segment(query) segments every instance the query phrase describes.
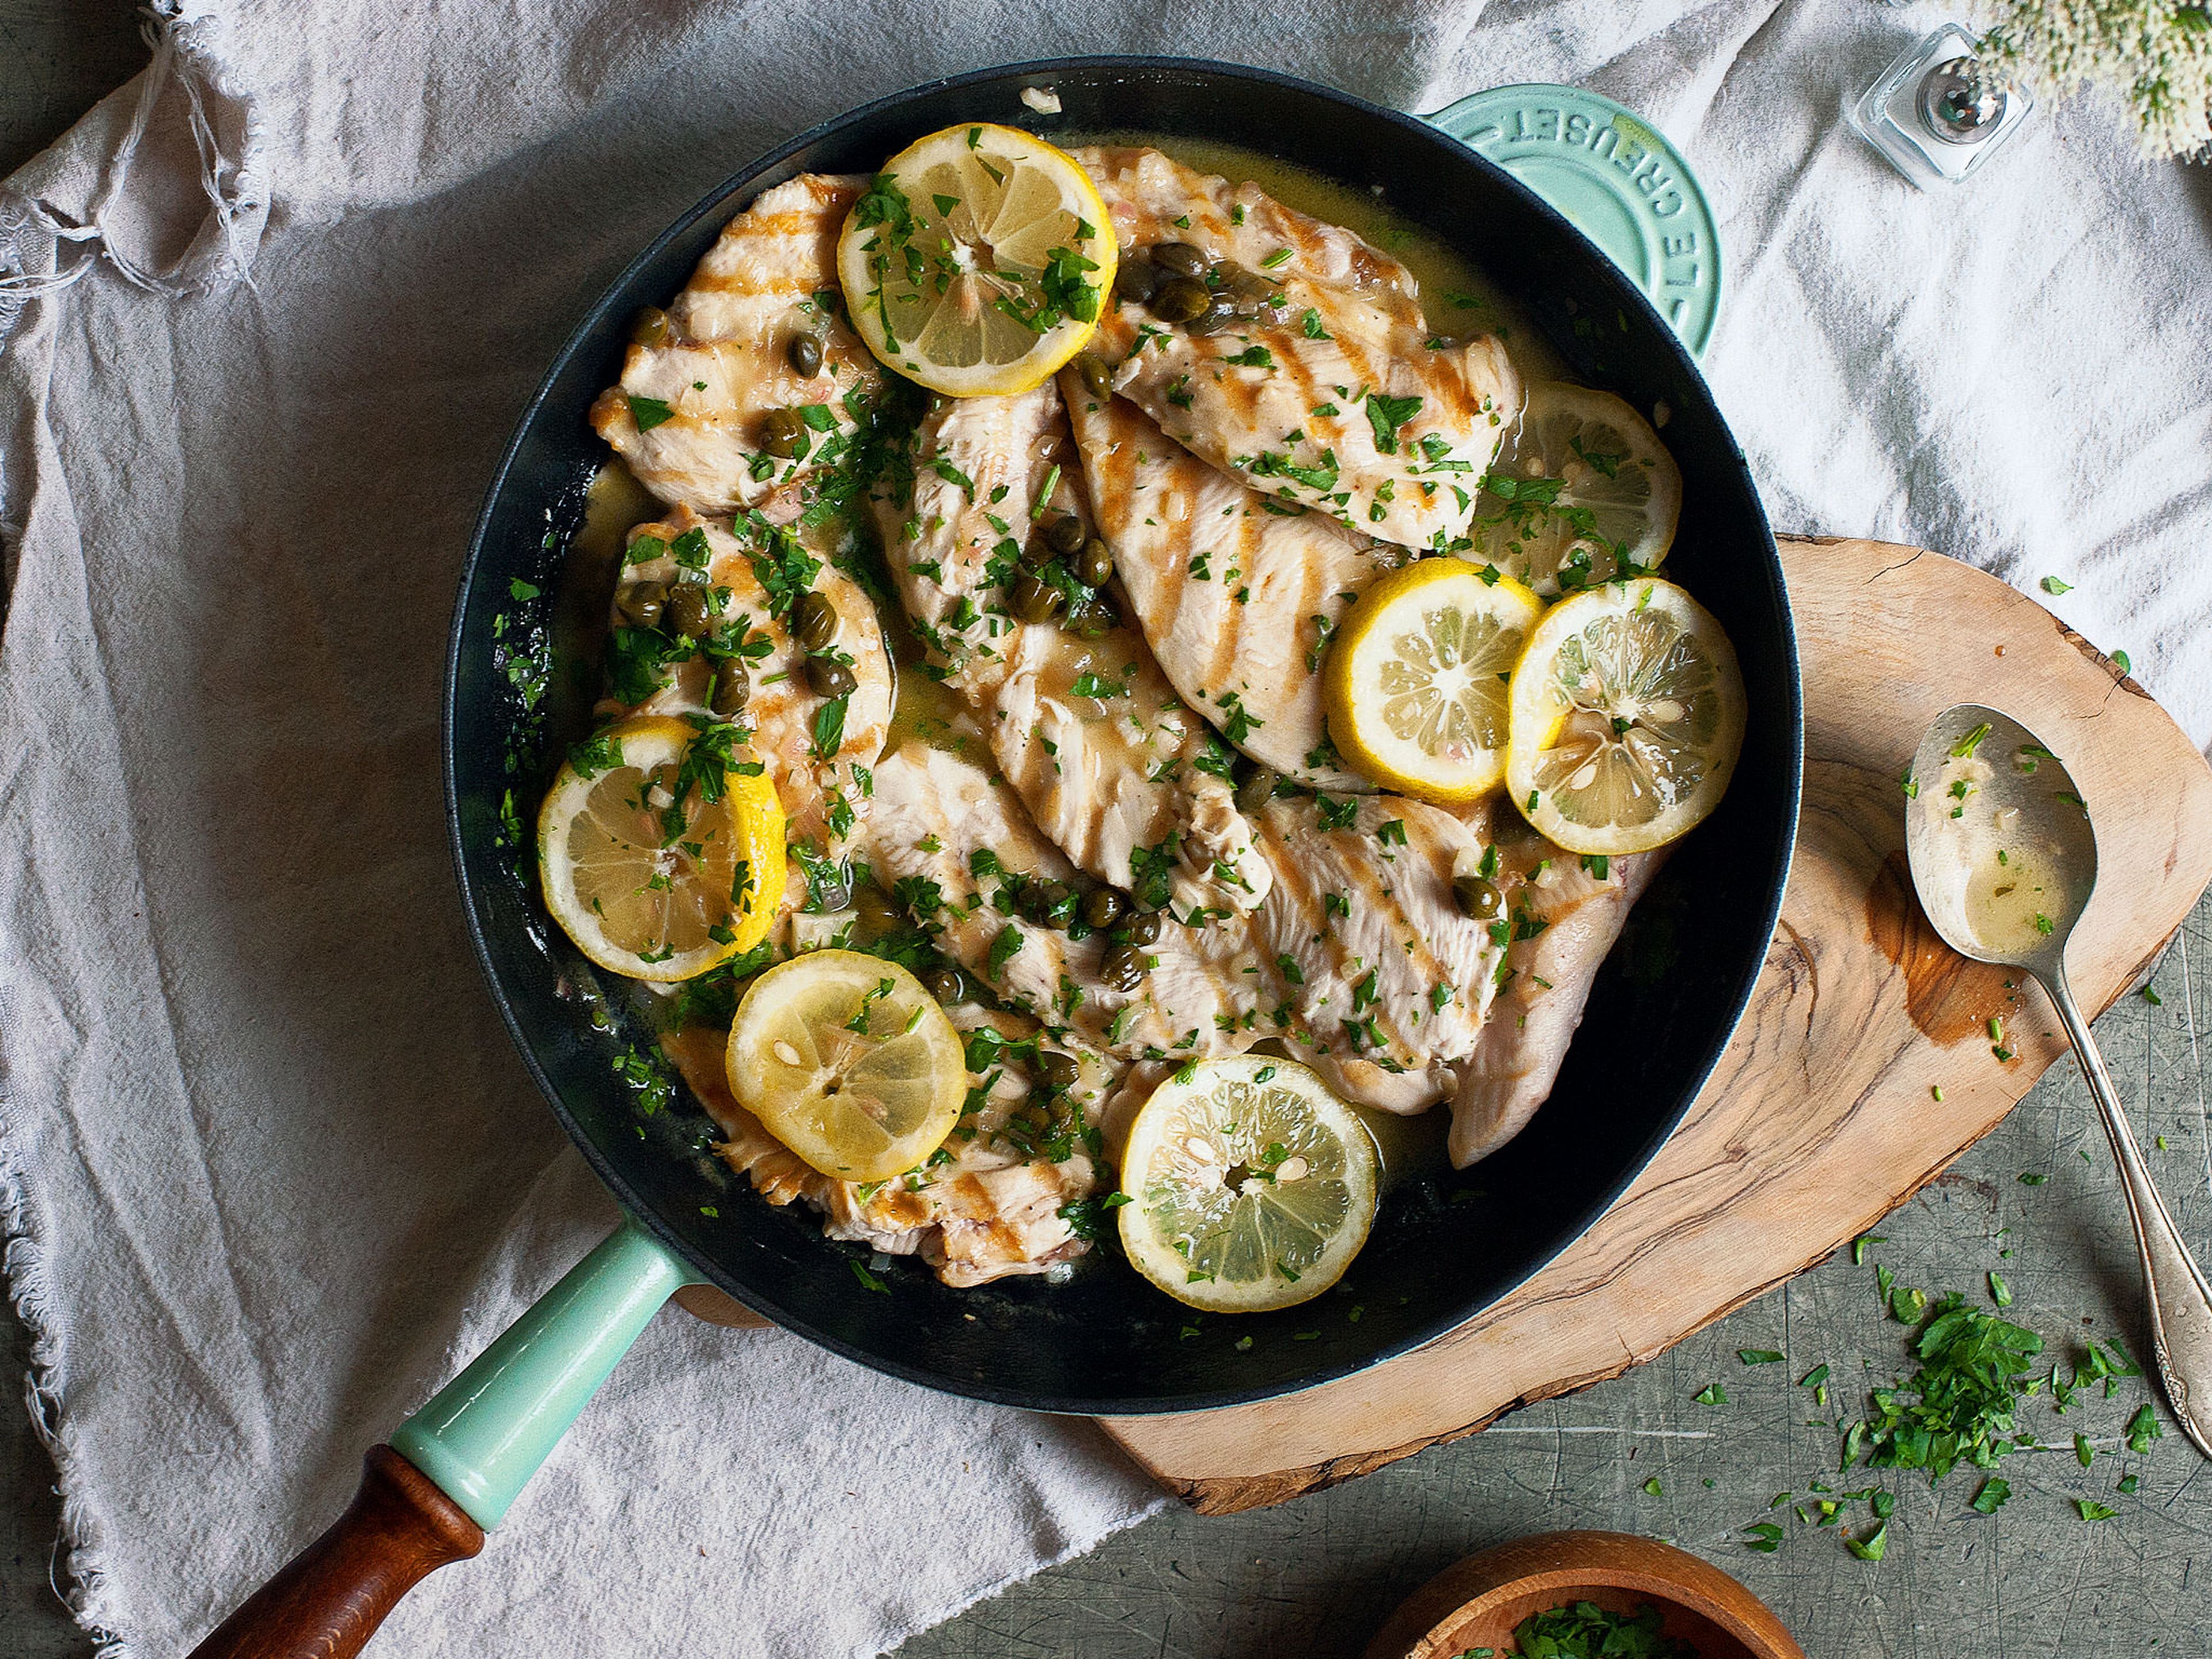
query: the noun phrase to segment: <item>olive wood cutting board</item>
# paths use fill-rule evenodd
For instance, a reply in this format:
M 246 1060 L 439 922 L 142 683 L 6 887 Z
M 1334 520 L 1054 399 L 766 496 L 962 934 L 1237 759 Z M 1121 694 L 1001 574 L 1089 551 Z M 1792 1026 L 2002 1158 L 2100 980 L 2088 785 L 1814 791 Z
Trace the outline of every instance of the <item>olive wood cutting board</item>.
M 1905 871 L 1900 780 L 1926 723 L 1942 708 L 1969 699 L 2014 711 L 2063 757 L 2090 805 L 2100 845 L 2100 884 L 2069 953 L 2072 980 L 2085 1006 L 2100 1012 L 2141 980 L 2212 877 L 2212 771 L 2186 737 L 2136 683 L 2033 601 L 1992 577 L 1924 550 L 1866 541 L 1786 539 L 1780 544 L 1801 648 L 1806 712 L 1805 795 L 1794 867 L 1765 969 L 1735 1039 L 1680 1127 L 1631 1188 L 1582 1239 L 1498 1304 L 1427 1346 L 1352 1377 L 1258 1404 L 1175 1415 L 1104 1419 L 1106 1431 L 1167 1489 L 1201 1512 L 1226 1513 L 1278 1503 L 1485 1427 L 1505 1412 L 1620 1374 L 1817 1261 L 1913 1194 L 1994 1126 L 2068 1046 L 2039 991 L 2007 971 L 1970 963 L 1942 944 L 1920 914 Z M 2000 1015 L 2011 1060 L 1996 1057 L 1986 1022 Z

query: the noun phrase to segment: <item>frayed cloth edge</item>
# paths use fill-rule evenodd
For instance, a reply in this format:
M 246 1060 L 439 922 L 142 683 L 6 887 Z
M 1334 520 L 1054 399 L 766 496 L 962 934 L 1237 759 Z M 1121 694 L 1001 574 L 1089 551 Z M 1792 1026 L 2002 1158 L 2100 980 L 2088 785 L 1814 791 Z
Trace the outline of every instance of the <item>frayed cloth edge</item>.
M 210 38 L 220 21 L 210 9 L 187 15 L 187 0 L 155 0 L 148 9 L 144 33 L 152 54 L 129 123 L 113 151 L 101 163 L 101 178 L 86 223 L 73 223 L 16 191 L 0 190 L 0 349 L 5 349 L 29 301 L 64 291 L 102 258 L 129 283 L 168 299 L 209 295 L 245 277 L 266 223 L 269 198 L 252 103 L 226 86 L 224 70 Z M 106 215 L 130 186 L 134 166 L 164 93 L 173 87 L 182 94 L 198 160 L 198 179 L 210 210 L 184 254 L 159 270 L 138 263 L 118 248 L 106 230 Z M 245 112 L 237 155 L 226 152 L 208 108 L 210 97 L 230 98 Z M 23 240 L 28 234 L 58 244 L 51 272 L 33 272 Z
M 30 1334 L 30 1364 L 24 1379 L 24 1403 L 35 1435 L 56 1466 L 56 1486 L 62 1501 L 59 1531 L 47 1576 L 57 1597 L 97 1644 L 96 1659 L 133 1659 L 124 1639 L 103 1623 L 100 1605 L 105 1595 L 105 1523 L 90 1509 L 67 1472 L 76 1460 L 74 1424 L 67 1411 L 64 1355 L 66 1331 L 53 1297 L 46 1243 L 34 1217 L 23 1159 L 15 1141 L 14 1099 L 0 1091 L 0 1254 L 11 1304 Z M 68 1589 L 55 1582 L 58 1569 Z

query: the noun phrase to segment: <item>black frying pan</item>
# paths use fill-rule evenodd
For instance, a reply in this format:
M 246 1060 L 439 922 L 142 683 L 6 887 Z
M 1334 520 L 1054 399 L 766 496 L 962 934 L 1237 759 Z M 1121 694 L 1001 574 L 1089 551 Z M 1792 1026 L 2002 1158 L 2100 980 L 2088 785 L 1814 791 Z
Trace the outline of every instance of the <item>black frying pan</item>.
M 1346 1375 L 1436 1337 L 1491 1304 L 1577 1238 L 1643 1169 L 1686 1111 L 1728 1042 L 1762 965 L 1789 868 L 1798 811 L 1802 719 L 1793 635 L 1778 557 L 1746 465 L 1688 352 L 1632 281 L 1528 188 L 1431 125 L 1328 88 L 1255 69 L 1164 58 L 1060 59 L 946 79 L 866 106 L 794 139 L 738 173 L 662 235 L 591 306 L 529 406 L 492 485 L 463 577 L 452 638 L 444 726 L 451 831 L 469 927 L 496 1000 L 532 1075 L 581 1151 L 633 1219 L 394 1437 L 404 1459 L 380 1448 L 349 1516 L 210 1638 L 205 1654 L 293 1652 L 280 1630 L 328 1644 L 358 1624 L 356 1644 L 415 1577 L 472 1548 L 662 1297 L 684 1280 L 711 1282 L 769 1319 L 862 1364 L 947 1392 L 1043 1410 L 1106 1415 L 1183 1410 L 1252 1401 Z M 1259 151 L 1361 191 L 1464 254 L 1533 318 L 1575 378 L 1673 413 L 1663 435 L 1683 474 L 1682 517 L 1668 569 L 1714 611 L 1737 647 L 1751 708 L 1742 758 L 1723 805 L 1670 859 L 1605 969 L 1550 1100 L 1518 1138 L 1483 1164 L 1390 1193 L 1368 1243 L 1339 1287 L 1316 1302 L 1281 1313 L 1198 1321 L 1113 1259 L 1111 1240 L 1066 1284 L 1022 1278 L 957 1291 L 906 1262 L 882 1270 L 883 1295 L 851 1270 L 862 1248 L 825 1241 L 813 1212 L 763 1202 L 706 1152 L 714 1126 L 688 1095 L 657 1107 L 611 1064 L 624 1048 L 653 1049 L 615 999 L 592 1007 L 590 969 L 544 914 L 529 864 L 526 823 L 566 744 L 586 732 L 599 678 L 592 650 L 608 594 L 565 553 L 582 520 L 584 486 L 608 457 L 585 411 L 617 374 L 632 314 L 676 293 L 726 222 L 762 190 L 803 172 L 866 172 L 922 134 L 974 118 L 1063 135 L 1115 131 L 1222 142 Z M 366 1593 L 353 1557 L 398 1528 L 422 1558 Z M 1039 117 L 1018 95 L 1035 85 L 1057 93 L 1064 112 Z

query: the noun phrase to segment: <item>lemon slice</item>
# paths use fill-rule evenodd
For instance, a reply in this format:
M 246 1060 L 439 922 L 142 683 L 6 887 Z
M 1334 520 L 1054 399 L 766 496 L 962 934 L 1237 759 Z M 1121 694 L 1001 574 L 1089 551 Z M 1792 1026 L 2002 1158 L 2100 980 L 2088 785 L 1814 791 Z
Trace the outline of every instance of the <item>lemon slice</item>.
M 728 1082 L 738 1101 L 792 1152 L 823 1174 L 850 1182 L 884 1181 L 916 1167 L 939 1147 L 960 1117 L 969 1083 L 962 1041 L 949 1018 L 912 973 L 895 963 L 854 951 L 827 949 L 799 955 L 757 979 L 738 1005 L 726 1053 Z
M 1330 1093 L 1313 1071 L 1292 1061 L 1250 1055 L 1204 1062 L 1160 1086 L 1134 1118 L 1122 1159 L 1122 1185 L 1130 1200 L 1120 1211 L 1119 1228 L 1128 1258 L 1147 1279 L 1176 1299 L 1208 1310 L 1245 1313 L 1290 1307 L 1319 1295 L 1340 1279 L 1369 1235 L 1376 1206 L 1377 1160 L 1371 1138 L 1350 1108 Z
M 1544 606 L 1527 586 L 1455 556 L 1423 559 L 1375 581 L 1347 614 L 1326 659 L 1323 691 L 1331 739 L 1351 766 L 1389 789 L 1448 805 L 1471 800 L 1495 787 L 1504 775 L 1507 732 L 1507 681 Z
M 785 818 L 773 786 L 736 740 L 734 727 L 647 715 L 623 721 L 573 750 L 544 801 L 538 824 L 542 889 L 552 915 L 586 957 L 599 966 L 640 980 L 666 981 L 689 978 L 762 941 L 773 924 L 786 878 Z
M 1093 333 L 1115 275 L 1117 246 L 1105 205 L 1080 164 L 1053 145 L 1014 129 L 987 123 L 948 128 L 919 141 L 888 161 L 848 215 L 838 246 L 838 270 L 849 317 L 872 353 L 885 364 L 933 390 L 957 397 L 1024 392 L 1041 384 L 1073 357 Z
M 1622 552 L 1632 570 L 1654 570 L 1665 557 L 1675 532 L 1681 497 L 1680 472 L 1648 422 L 1616 396 L 1559 382 L 1534 385 L 1518 426 L 1492 465 L 1475 505 L 1474 558 L 1493 564 L 1547 598 L 1609 580 L 1622 568 Z
M 1614 855 L 1643 851 L 1672 842 L 1708 816 L 1724 793 L 1741 747 L 1747 702 L 1735 653 L 1719 623 L 1681 587 L 1659 579 L 1642 578 L 1573 596 L 1553 608 L 1538 625 L 1513 676 L 1507 786 L 1515 804 L 1537 830 L 1570 853 Z

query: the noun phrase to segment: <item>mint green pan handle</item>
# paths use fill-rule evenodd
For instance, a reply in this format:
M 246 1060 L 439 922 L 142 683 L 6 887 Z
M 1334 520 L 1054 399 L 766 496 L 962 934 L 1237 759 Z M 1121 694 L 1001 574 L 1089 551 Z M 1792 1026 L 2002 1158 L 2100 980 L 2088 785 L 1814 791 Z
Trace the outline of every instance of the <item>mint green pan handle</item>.
M 1509 172 L 1561 214 L 1635 281 L 1695 356 L 1704 356 L 1717 319 L 1722 295 L 1722 252 L 1715 217 L 1689 164 L 1668 140 L 1642 118 L 1613 100 L 1570 86 L 1529 82 L 1481 91 L 1421 117 Z
M 672 1294 L 701 1277 L 634 1221 L 627 1219 L 380 1446 L 368 1454 L 362 1485 L 344 1515 L 193 1650 L 197 1659 L 351 1659 L 407 1590 L 434 1568 L 473 1555 L 637 1336 Z
M 499 1525 L 514 1500 L 656 1312 L 679 1287 L 702 1281 L 696 1273 L 632 1220 L 627 1219 L 402 1426 L 392 1439 L 392 1449 L 430 1479 L 487 1532 Z

